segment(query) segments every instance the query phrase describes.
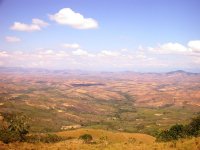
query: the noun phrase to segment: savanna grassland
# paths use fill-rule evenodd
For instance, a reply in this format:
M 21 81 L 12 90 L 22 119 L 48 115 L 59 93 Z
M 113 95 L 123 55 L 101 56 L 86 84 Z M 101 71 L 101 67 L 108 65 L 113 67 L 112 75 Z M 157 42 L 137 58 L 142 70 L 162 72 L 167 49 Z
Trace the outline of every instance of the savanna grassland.
M 86 150 L 90 149 L 95 150 L 178 150 L 199 150 L 200 146 L 200 138 L 181 139 L 176 141 L 168 142 L 156 142 L 154 137 L 145 134 L 120 132 L 102 130 L 98 129 L 77 129 L 75 130 L 67 131 L 56 133 L 59 135 L 63 137 L 70 137 L 70 139 L 55 143 L 36 143 L 18 142 L 7 144 L 0 142 L 0 146 L 1 150 L 5 150 L 9 149 L 16 150 L 20 149 L 21 150 L 38 150 L 42 149 L 47 150 Z M 79 139 L 77 138 L 82 134 L 87 133 L 93 135 L 93 141 L 90 143 L 86 143 Z
M 30 134 L 41 133 L 55 133 L 62 136 L 72 137 L 72 139 L 52 144 L 47 144 L 13 143 L 7 145 L 2 143 L 0 146 L 5 149 L 8 148 L 13 149 L 17 148 L 26 149 L 26 147 L 34 149 L 114 149 L 187 149 L 191 146 L 195 149 L 199 149 L 199 138 L 192 138 L 188 140 L 178 140 L 175 145 L 173 142 L 167 143 L 156 143 L 154 137 L 160 130 L 167 129 L 176 123 L 187 124 L 191 118 L 196 116 L 200 110 L 200 74 L 189 73 L 182 71 L 178 71 L 166 73 L 146 73 L 124 72 L 119 73 L 105 72 L 60 71 L 52 71 L 40 69 L 1 68 L 0 72 L 0 120 L 3 120 L 3 116 L 7 113 L 12 113 L 21 112 L 29 117 L 30 129 Z M 77 138 L 84 132 L 91 134 L 94 138 L 93 140 L 95 144 L 86 144 Z

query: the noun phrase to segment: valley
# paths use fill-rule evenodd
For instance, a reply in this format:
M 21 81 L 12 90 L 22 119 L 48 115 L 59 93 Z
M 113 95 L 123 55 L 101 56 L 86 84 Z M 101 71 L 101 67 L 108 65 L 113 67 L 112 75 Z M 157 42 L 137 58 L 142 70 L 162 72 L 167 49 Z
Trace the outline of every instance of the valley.
M 200 74 L 190 73 L 182 71 L 178 71 L 167 73 L 158 73 L 114 72 L 95 72 L 67 71 L 63 70 L 55 71 L 39 69 L 0 68 L 0 114 L 15 112 L 22 112 L 30 118 L 31 125 L 30 132 L 56 132 L 64 130 L 69 130 L 79 128 L 89 128 L 116 131 L 144 133 L 152 135 L 156 134 L 158 130 L 165 129 L 174 124 L 179 123 L 186 123 L 200 111 Z

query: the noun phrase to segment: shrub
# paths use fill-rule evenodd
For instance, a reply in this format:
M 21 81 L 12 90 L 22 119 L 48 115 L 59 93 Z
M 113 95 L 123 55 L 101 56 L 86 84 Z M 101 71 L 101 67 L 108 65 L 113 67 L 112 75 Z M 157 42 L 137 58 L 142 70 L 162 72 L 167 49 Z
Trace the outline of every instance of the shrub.
M 198 117 L 193 118 L 191 122 L 187 125 L 186 126 L 175 124 L 177 125 L 174 125 L 168 130 L 161 131 L 157 136 L 157 141 L 165 141 L 178 140 L 180 138 L 184 138 L 188 136 L 196 136 L 194 137 L 200 136 L 200 115 L 196 116 Z
M 40 142 L 45 143 L 54 143 L 59 142 L 67 139 L 65 138 L 63 138 L 55 134 L 33 134 L 35 135 L 31 135 L 26 138 L 26 142 L 31 143 L 36 143 Z
M 90 143 L 92 140 L 93 139 L 91 135 L 89 134 L 84 134 L 80 136 L 79 139 L 83 140 L 85 143 Z
M 17 113 L 15 114 L 4 114 L 4 120 L 1 126 L 0 131 L 0 140 L 1 140 L 5 143 L 7 143 L 17 141 L 24 141 L 26 136 L 29 132 L 28 117 L 21 113 Z
M 15 132 L 14 132 L 7 130 L 0 130 L 0 140 L 7 144 L 11 142 L 19 141 L 20 139 L 19 135 Z
M 178 140 L 180 138 L 186 137 L 185 136 L 184 126 L 183 125 L 175 124 L 177 125 L 173 125 L 169 130 L 165 130 L 160 132 L 157 137 L 157 141 L 165 141 Z
M 200 136 L 200 115 L 196 116 L 198 117 L 193 118 L 191 122 L 187 125 L 186 126 L 185 130 L 187 135 L 190 136 L 196 136 L 194 137 Z
M 42 142 L 47 143 L 56 143 L 57 142 L 62 141 L 62 137 L 59 136 L 55 134 L 48 134 L 43 138 Z
M 185 137 L 184 128 L 184 126 L 183 125 L 175 124 L 177 125 L 173 125 L 169 130 L 170 135 L 171 135 L 173 140 L 177 140 L 177 139 Z

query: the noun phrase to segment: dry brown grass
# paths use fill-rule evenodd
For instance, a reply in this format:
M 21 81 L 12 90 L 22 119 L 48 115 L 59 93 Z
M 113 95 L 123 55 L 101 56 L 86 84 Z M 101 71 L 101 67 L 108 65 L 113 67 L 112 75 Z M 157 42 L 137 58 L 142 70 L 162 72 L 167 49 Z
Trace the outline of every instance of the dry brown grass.
M 110 142 L 118 143 L 119 142 L 125 142 L 133 138 L 137 141 L 141 141 L 145 143 L 151 143 L 155 141 L 155 138 L 151 136 L 146 134 L 132 133 L 119 132 L 109 131 L 97 129 L 79 129 L 77 130 L 65 131 L 57 133 L 58 135 L 68 137 L 73 137 L 78 138 L 80 135 L 85 134 L 90 134 L 92 135 L 94 139 L 98 139 L 107 137 L 107 141 Z
M 68 140 L 56 143 L 52 143 L 48 144 L 42 143 L 33 144 L 29 143 L 12 143 L 7 145 L 2 143 L 0 143 L 0 150 L 199 150 L 200 148 L 200 138 L 182 139 L 178 141 L 174 142 L 160 143 L 155 142 L 155 138 L 151 136 L 143 134 L 130 133 L 118 132 L 114 132 L 102 130 L 88 129 L 77 129 L 79 130 L 75 130 L 62 132 L 57 133 L 58 135 L 68 137 L 75 137 L 75 139 Z M 89 144 L 85 144 L 82 140 L 78 140 L 79 136 L 86 133 L 92 135 L 94 140 L 93 143 Z

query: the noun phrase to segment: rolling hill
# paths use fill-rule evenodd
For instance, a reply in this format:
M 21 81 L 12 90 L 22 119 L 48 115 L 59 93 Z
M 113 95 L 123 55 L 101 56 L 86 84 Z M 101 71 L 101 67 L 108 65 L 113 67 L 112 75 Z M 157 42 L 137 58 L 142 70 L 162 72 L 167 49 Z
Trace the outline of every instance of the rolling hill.
M 164 129 L 175 123 L 187 123 L 190 118 L 200 111 L 200 75 L 193 73 L 187 73 L 183 71 L 178 71 L 167 73 L 148 73 L 126 72 L 93 72 L 57 70 L 57 71 L 38 69 L 10 68 L 0 68 L 0 113 L 2 117 L 4 113 L 17 112 L 22 112 L 29 116 L 31 120 L 31 132 L 51 132 L 60 131 L 66 126 L 88 127 L 96 129 L 102 129 L 120 131 L 146 133 L 154 135 L 158 129 Z

